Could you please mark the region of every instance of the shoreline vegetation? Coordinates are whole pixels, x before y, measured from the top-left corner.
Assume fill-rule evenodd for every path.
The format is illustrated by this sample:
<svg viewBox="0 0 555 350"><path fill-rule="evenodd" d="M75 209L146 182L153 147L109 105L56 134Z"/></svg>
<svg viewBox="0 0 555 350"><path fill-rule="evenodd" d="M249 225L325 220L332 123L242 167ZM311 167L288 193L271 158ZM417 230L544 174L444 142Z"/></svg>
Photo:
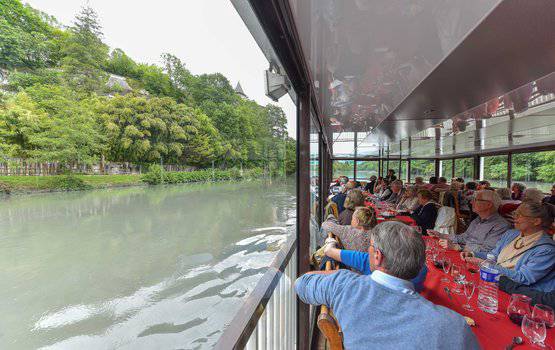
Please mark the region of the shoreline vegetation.
<svg viewBox="0 0 555 350"><path fill-rule="evenodd" d="M36 176L0 176L0 194L6 195L13 194L31 194L38 193L87 190L118 187L169 184L179 184L205 182L215 182L258 179L265 175L263 169L255 168L242 170L234 168L230 169L208 169L185 172L167 172L157 165L152 165L146 174L96 175L68 174L64 175Z"/></svg>

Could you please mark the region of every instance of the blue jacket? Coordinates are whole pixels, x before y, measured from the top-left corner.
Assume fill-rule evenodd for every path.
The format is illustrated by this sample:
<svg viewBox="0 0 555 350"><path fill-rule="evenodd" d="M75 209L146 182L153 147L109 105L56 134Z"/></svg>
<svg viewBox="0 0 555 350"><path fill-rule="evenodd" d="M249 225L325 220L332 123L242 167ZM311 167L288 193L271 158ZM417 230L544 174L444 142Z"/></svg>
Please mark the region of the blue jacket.
<svg viewBox="0 0 555 350"><path fill-rule="evenodd" d="M370 268L368 253L350 250L341 250L341 262L347 266L356 269L364 275L370 275L372 272ZM428 270L425 264L420 272L415 278L411 280L417 293L423 290L423 284L426 278Z"/></svg>
<svg viewBox="0 0 555 350"><path fill-rule="evenodd" d="M347 270L340 270L331 274L306 274L298 278L295 284L296 293L303 302L314 305L326 305L331 308L341 327L344 335L343 341L345 349L356 350L370 349L391 350L407 349L426 350L469 350L480 349L476 337L461 315L444 307L432 303L416 293L406 293L383 285L373 280L372 276L361 275Z"/></svg>
<svg viewBox="0 0 555 350"><path fill-rule="evenodd" d="M437 216L438 210L435 203L431 202L427 202L424 206L420 206L415 210L411 216L416 222L418 226L420 226L422 230L422 234L426 236L426 230L434 228Z"/></svg>
<svg viewBox="0 0 555 350"><path fill-rule="evenodd" d="M528 286L533 289L545 292L550 292L555 290L555 241L545 233L536 243L534 246L521 255L514 269L508 269L497 265L501 275L504 275L514 281ZM505 246L511 243L521 233L517 230L513 229L508 231L502 236L493 250L489 253L495 255L496 260ZM475 256L483 259L487 259L487 253L483 252L474 252Z"/></svg>

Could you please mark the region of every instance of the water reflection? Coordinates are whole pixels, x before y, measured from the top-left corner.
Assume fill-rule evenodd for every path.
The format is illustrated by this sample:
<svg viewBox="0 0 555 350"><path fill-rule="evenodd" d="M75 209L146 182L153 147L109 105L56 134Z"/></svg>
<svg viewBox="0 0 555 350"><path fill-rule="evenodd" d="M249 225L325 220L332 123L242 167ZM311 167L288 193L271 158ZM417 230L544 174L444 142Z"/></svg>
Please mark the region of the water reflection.
<svg viewBox="0 0 555 350"><path fill-rule="evenodd" d="M89 192L16 197L0 202L0 272L2 283L0 290L0 349L44 348L48 349L177 348L207 348L214 344L223 329L241 305L243 298L252 290L281 245L292 231L295 219L294 187L288 185L255 183L173 186L150 188L130 188Z"/></svg>

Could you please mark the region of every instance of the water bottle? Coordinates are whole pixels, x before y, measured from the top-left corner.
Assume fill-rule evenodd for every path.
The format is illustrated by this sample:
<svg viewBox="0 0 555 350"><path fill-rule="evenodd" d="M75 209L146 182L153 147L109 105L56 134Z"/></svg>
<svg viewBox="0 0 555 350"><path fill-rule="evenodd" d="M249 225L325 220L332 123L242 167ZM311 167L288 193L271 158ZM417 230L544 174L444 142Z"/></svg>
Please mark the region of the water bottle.
<svg viewBox="0 0 555 350"><path fill-rule="evenodd" d="M487 254L487 260L483 261L480 267L480 284L478 298L478 307L485 312L495 314L498 309L498 290L499 272L496 268L495 256L491 254Z"/></svg>

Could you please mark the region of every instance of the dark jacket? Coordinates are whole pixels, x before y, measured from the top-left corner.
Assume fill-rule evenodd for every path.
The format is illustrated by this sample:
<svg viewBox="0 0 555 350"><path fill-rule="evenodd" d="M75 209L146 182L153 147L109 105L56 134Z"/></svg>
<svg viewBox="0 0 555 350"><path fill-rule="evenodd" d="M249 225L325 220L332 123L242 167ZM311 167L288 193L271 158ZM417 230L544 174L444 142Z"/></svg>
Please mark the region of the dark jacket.
<svg viewBox="0 0 555 350"><path fill-rule="evenodd" d="M338 212L340 213L345 209L344 207L344 203L347 196L347 194L343 193L339 193L332 197L332 201L336 203L338 208Z"/></svg>
<svg viewBox="0 0 555 350"><path fill-rule="evenodd" d="M429 201L425 206L420 206L412 213L411 217L416 221L417 225L421 227L423 235L426 235L426 230L434 228L438 210L435 203Z"/></svg>
<svg viewBox="0 0 555 350"><path fill-rule="evenodd" d="M374 194L374 189L376 182L376 180L373 181L369 182L365 185L364 191L370 192L368 193Z"/></svg>
<svg viewBox="0 0 555 350"><path fill-rule="evenodd" d="M522 294L530 297L531 299L532 305L539 304L543 304L555 308L555 291L547 292L538 291L531 288L525 285L516 282L512 280L505 276L501 276L499 282L499 288L507 293L512 294Z"/></svg>

